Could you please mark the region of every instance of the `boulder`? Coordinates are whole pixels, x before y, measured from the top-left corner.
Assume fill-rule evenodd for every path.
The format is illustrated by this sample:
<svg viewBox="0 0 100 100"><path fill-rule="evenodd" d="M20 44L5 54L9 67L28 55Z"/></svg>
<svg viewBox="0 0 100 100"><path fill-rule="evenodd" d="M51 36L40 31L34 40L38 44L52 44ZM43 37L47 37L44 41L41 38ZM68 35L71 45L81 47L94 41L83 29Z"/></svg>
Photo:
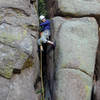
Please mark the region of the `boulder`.
<svg viewBox="0 0 100 100"><path fill-rule="evenodd" d="M57 86L55 90L56 90L56 100L90 100L91 96L92 82L92 81L91 77L90 77L84 73L80 71L73 69L62 69L58 71L57 70L56 77L57 81L58 79L56 86Z"/></svg>
<svg viewBox="0 0 100 100"><path fill-rule="evenodd" d="M67 19L60 17L55 17L54 19L53 17L54 30L53 28L54 34L54 38L56 41L57 46L55 50L55 63L57 68L56 69L56 83L59 85L56 85L57 89L56 93L56 99L54 100L61 100L57 98L65 99L66 100L68 97L69 95L69 99L67 100L90 100L92 85L92 80L94 72L95 63L96 53L98 42L98 25L95 19L91 17L77 18ZM81 91L81 86L82 88L83 86L83 92L79 93L77 93L77 91ZM72 86L75 86L75 89L73 90L72 91ZM88 91L88 93L84 93L86 92L86 87ZM65 80L67 81L62 82L60 81ZM76 88L79 86L80 88ZM66 94L62 94L65 92ZM75 82L75 83L73 82L74 80ZM64 77L66 76L67 78ZM84 83L86 84L81 84ZM62 92L63 90L63 93L61 93ZM73 78L72 76L73 74ZM60 96L60 92L61 94ZM67 94L67 96L65 95ZM72 98L71 96L72 94ZM70 77L67 77L68 76ZM69 85L70 84L72 85Z"/></svg>
<svg viewBox="0 0 100 100"><path fill-rule="evenodd" d="M83 18L75 19L76 18L65 20L65 22L61 21L62 25L61 24L59 28L59 25L57 23L55 24L55 21L54 21L55 35L55 39L57 42L57 48L56 59L56 63L58 68L74 68L79 69L85 72L91 76L93 76L94 70L95 60L97 47L98 41L98 26L95 19L93 18L89 18L85 17L87 18ZM59 30L56 33L56 29L55 26L57 24ZM54 20L58 19L56 18L54 19ZM58 18L59 19L59 16Z"/></svg>
<svg viewBox="0 0 100 100"><path fill-rule="evenodd" d="M39 62L37 48L38 30L38 24L39 24L38 20L36 6L35 8L36 1L34 1L32 5L30 2L30 0L7 0L9 1L4 0L0 0L0 43L0 100L37 100L37 96L38 97L35 92L34 86L39 72Z"/></svg>
<svg viewBox="0 0 100 100"><path fill-rule="evenodd" d="M32 69L34 68L29 68L31 69L26 69L23 71L22 72L20 75L15 75L11 80L10 88L9 89L9 93L7 99L8 100L38 100L37 97L37 96L33 87L34 85L34 83L36 79L36 73L39 71ZM34 67L36 67L35 65Z"/></svg>
<svg viewBox="0 0 100 100"><path fill-rule="evenodd" d="M37 45L38 31L37 33L38 25L38 20L36 12L36 10L35 6L32 7L31 3L30 5L30 0L13 0L13 3L12 0L9 0L9 2L7 2L4 0L0 0L0 5L2 4L1 8L0 9L0 43L0 55L1 53L0 62L0 75L5 77L7 78L11 78L13 73L13 69L20 69L20 70L24 67L24 63L31 58L30 57L30 56L34 56L33 58L38 55L36 51L37 51ZM28 8L31 13L32 14L28 15L25 12L25 11L28 12L27 10ZM3 7L2 8L3 4L8 7ZM32 60L35 61L35 59Z"/></svg>
<svg viewBox="0 0 100 100"><path fill-rule="evenodd" d="M22 68L24 63L28 57L28 55L23 52L18 50L14 48L12 48L8 46L1 44L0 45L0 75L1 75L7 78L11 78L12 77L13 69L15 68L19 69Z"/></svg>
<svg viewBox="0 0 100 100"><path fill-rule="evenodd" d="M67 0L49 0L49 3L51 3L50 7L49 5L49 10L52 15L52 11L51 13L52 10L55 14L60 15L66 16L67 15L81 16L90 15L100 15L100 2L97 0L69 0L71 1ZM56 8L56 13L55 11Z"/></svg>
<svg viewBox="0 0 100 100"><path fill-rule="evenodd" d="M30 10L31 11L30 15L27 15L27 14L23 12L25 10L21 11L23 10L21 9L16 8L18 9L15 8L1 8L0 11L0 24L8 22L7 23L14 25L14 26L19 25L25 28L25 26L34 26L32 27L35 31L37 27L38 22L37 24L38 21L37 14L35 6L29 5L32 6Z"/></svg>
<svg viewBox="0 0 100 100"><path fill-rule="evenodd" d="M8 2L5 0L0 0L0 8L8 8L9 9L10 8L15 9L19 9L23 12L29 15L31 10L30 9L30 5L31 7L30 2L30 0L19 0L21 1L17 0L9 0Z"/></svg>

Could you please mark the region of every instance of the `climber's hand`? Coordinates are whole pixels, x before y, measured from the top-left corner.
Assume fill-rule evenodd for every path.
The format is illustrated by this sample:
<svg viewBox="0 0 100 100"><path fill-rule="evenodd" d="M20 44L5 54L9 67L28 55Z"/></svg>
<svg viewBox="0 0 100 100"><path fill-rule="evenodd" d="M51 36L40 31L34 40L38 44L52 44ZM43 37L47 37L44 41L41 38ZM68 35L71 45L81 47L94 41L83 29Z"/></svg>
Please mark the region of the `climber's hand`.
<svg viewBox="0 0 100 100"><path fill-rule="evenodd" d="M42 52L43 50L43 46L41 44L40 49Z"/></svg>

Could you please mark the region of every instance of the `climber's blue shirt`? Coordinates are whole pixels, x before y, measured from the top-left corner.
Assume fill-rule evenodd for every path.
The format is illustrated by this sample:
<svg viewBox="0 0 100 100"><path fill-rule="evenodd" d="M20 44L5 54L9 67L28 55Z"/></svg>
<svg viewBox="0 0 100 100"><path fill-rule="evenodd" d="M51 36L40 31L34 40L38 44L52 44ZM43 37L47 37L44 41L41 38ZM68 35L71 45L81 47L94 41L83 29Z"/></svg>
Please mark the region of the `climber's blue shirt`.
<svg viewBox="0 0 100 100"><path fill-rule="evenodd" d="M50 20L46 20L46 21L41 23L40 26L42 26L42 31L49 30L50 30Z"/></svg>

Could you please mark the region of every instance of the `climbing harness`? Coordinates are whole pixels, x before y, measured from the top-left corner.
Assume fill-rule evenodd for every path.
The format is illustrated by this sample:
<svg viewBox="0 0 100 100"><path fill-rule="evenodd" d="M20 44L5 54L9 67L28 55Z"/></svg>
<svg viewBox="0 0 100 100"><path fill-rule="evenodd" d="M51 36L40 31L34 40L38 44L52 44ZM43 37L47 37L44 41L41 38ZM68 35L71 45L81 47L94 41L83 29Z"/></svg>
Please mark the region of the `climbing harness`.
<svg viewBox="0 0 100 100"><path fill-rule="evenodd" d="M40 46L40 68L41 78L41 82L42 94L41 100L45 100L44 93L44 86L43 79L42 66L42 46Z"/></svg>

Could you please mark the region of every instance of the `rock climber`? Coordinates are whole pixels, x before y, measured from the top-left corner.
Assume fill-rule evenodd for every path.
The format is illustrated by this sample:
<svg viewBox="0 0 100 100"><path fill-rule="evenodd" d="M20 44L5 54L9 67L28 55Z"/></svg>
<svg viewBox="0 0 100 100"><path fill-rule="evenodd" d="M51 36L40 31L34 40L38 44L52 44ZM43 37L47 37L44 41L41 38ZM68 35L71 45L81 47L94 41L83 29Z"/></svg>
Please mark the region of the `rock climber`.
<svg viewBox="0 0 100 100"><path fill-rule="evenodd" d="M51 34L50 31L50 20L46 19L45 16L41 15L40 18L40 20L43 22L39 25L42 27L42 32L40 34L40 38L38 40L38 44L43 51L42 43L47 43L51 45L55 48L55 42L50 41L49 38Z"/></svg>

